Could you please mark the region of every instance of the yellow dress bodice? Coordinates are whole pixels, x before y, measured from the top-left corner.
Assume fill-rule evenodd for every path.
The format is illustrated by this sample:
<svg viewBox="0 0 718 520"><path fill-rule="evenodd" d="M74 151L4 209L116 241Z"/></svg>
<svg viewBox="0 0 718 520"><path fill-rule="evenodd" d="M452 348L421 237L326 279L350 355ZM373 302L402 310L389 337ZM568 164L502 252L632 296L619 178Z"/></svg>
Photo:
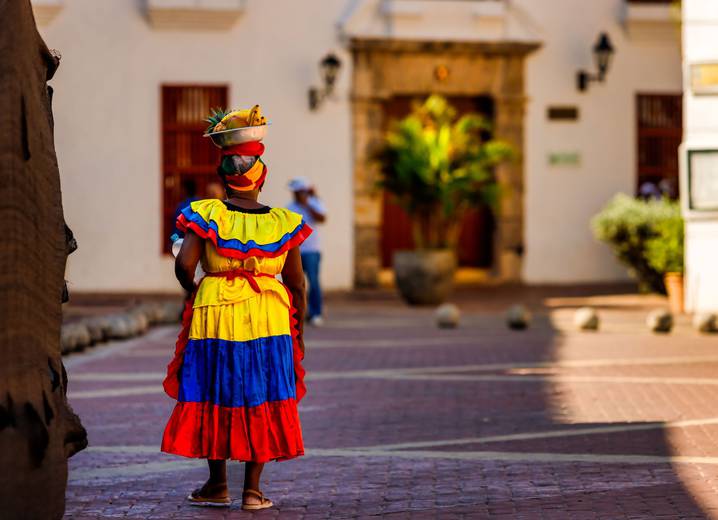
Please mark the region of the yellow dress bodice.
<svg viewBox="0 0 718 520"><path fill-rule="evenodd" d="M299 214L283 208L272 208L262 212L249 212L230 209L222 200L209 199L194 202L182 210L177 222L179 229L192 231L206 240L200 262L205 273L217 273L241 270L253 274L260 293L271 291L277 294L289 304L286 289L275 277L281 273L289 250L297 246L312 232ZM203 278L196 294L194 307L231 304L255 297L258 293L244 277L230 278L211 276Z"/></svg>

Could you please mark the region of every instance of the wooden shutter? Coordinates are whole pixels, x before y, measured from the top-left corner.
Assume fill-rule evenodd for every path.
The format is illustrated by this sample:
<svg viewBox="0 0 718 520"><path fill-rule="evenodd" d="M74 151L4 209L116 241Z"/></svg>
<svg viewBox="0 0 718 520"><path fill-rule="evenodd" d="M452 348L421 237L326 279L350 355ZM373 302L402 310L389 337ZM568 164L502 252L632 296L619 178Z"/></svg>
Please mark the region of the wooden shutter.
<svg viewBox="0 0 718 520"><path fill-rule="evenodd" d="M174 229L175 213L179 204L188 198L187 186L193 182L198 197L203 199L208 182L215 181L216 171L220 155L218 150L208 138L201 137L208 126L203 120L208 116L212 108L223 108L227 107L228 91L227 86L189 86L163 86L161 90L162 116L162 133L163 223L161 240L162 250L165 254L171 252L169 239Z"/></svg>
<svg viewBox="0 0 718 520"><path fill-rule="evenodd" d="M678 195L678 148L682 140L682 96L678 94L638 94L637 99L637 191L645 182L651 182L657 185L663 180L667 180L675 186L675 195Z"/></svg>

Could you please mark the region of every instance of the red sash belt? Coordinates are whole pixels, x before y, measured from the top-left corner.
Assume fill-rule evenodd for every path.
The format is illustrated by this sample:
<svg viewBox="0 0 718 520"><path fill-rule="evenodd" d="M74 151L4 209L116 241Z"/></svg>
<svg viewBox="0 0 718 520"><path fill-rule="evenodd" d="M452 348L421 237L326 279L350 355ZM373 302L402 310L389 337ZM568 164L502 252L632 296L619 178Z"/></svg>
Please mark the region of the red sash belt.
<svg viewBox="0 0 718 520"><path fill-rule="evenodd" d="M206 273L205 277L220 277L225 278L228 280L233 280L238 277L247 280L251 287L256 292L260 294L261 290L255 278L261 276L274 278L274 276L266 273L255 273L255 272L243 269L233 269L235 270Z"/></svg>

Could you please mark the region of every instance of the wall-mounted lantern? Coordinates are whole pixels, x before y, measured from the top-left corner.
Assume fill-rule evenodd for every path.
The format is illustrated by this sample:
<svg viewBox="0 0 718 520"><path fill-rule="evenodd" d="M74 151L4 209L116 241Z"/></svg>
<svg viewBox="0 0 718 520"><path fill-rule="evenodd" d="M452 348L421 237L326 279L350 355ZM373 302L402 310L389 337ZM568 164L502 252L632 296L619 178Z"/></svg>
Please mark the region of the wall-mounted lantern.
<svg viewBox="0 0 718 520"><path fill-rule="evenodd" d="M584 70L580 70L577 74L577 86L579 91L583 92L587 90L590 82L595 81L603 82L607 73L615 50L607 33L601 33L593 49L594 56L598 72L594 75L590 74Z"/></svg>
<svg viewBox="0 0 718 520"><path fill-rule="evenodd" d="M316 110L326 98L332 94L334 87L341 65L340 59L334 53L329 53L320 61L320 71L324 84L322 88L311 87L309 90L309 109Z"/></svg>

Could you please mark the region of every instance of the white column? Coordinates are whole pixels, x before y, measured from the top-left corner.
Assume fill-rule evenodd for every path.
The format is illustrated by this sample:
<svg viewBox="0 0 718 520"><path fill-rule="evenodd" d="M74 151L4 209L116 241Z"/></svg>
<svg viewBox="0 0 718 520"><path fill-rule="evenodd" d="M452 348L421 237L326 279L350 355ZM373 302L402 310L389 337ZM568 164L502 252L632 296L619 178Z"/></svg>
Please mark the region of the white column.
<svg viewBox="0 0 718 520"><path fill-rule="evenodd" d="M681 152L681 200L686 221L686 308L690 312L718 311L718 0L683 0L684 131L684 140ZM702 79L697 88L692 78L697 66L701 67ZM689 161L688 157L691 151L716 150L716 153L699 152L698 160Z"/></svg>

